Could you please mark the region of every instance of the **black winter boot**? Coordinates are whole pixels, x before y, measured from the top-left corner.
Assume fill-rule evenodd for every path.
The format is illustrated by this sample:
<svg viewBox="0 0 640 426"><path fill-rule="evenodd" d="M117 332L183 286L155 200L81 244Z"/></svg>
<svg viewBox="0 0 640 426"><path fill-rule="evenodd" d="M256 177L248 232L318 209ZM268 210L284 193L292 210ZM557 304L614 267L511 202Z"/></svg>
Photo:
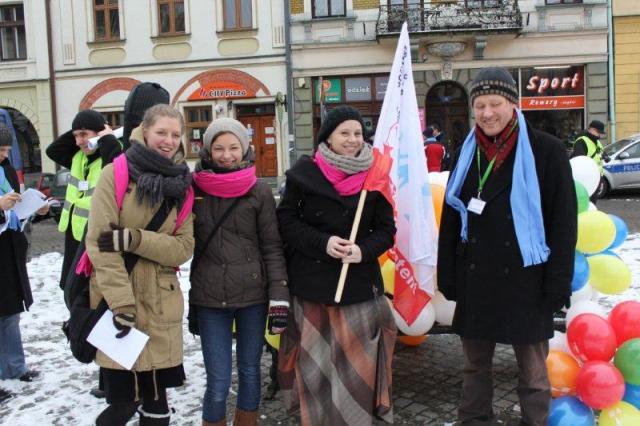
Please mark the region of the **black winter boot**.
<svg viewBox="0 0 640 426"><path fill-rule="evenodd" d="M171 408L167 413L162 414L152 413L145 411L141 405L138 409L140 419L139 426L168 426L170 423L170 417L173 411Z"/></svg>
<svg viewBox="0 0 640 426"><path fill-rule="evenodd" d="M96 426L124 426L135 414L139 404L138 402L131 402L129 403L117 403L111 404L104 410L99 415L96 420Z"/></svg>

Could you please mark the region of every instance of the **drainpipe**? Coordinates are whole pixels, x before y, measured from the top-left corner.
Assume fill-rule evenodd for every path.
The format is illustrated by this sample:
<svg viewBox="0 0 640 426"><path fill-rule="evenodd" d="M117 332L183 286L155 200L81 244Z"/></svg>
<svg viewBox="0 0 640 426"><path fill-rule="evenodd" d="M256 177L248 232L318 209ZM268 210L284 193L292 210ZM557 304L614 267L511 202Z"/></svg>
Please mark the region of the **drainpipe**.
<svg viewBox="0 0 640 426"><path fill-rule="evenodd" d="M51 0L46 0L46 17L47 39L48 58L49 78L50 97L52 121L53 138L58 137L57 111L56 100L55 75L53 58L52 37L51 14Z"/></svg>
<svg viewBox="0 0 640 426"><path fill-rule="evenodd" d="M607 0L607 9L608 29L607 33L608 41L608 75L609 97L609 119L610 131L609 142L611 143L616 141L616 122L615 99L615 81L613 47L613 27L612 4L612 0Z"/></svg>
<svg viewBox="0 0 640 426"><path fill-rule="evenodd" d="M287 111L288 129L286 137L286 141L289 146L289 164L294 165L297 158L297 150L295 141L291 142L289 136L295 132L294 121L294 111L292 71L291 48L290 17L290 0L284 0L284 6L285 46L286 83L287 85L286 93L287 103L286 101Z"/></svg>

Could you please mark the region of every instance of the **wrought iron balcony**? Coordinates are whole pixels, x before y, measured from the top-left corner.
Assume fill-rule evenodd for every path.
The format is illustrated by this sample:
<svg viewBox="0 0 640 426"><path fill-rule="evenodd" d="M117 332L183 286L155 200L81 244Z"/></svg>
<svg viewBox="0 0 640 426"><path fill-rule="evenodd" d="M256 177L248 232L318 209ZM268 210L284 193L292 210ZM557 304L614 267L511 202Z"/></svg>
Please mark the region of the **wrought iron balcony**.
<svg viewBox="0 0 640 426"><path fill-rule="evenodd" d="M519 32L522 28L522 16L519 9L517 0L463 0L451 1L445 0L428 2L424 0L423 4L385 5L380 5L377 26L377 36L388 36L398 34L404 21L407 21L409 33L440 33L463 32L483 33L488 32Z"/></svg>

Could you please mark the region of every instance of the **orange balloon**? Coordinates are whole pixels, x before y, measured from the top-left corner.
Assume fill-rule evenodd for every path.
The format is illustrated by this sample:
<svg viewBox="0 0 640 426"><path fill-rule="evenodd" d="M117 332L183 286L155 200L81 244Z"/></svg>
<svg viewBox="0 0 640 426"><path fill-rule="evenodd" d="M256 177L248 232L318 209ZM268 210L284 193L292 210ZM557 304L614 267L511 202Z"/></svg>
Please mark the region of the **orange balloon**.
<svg viewBox="0 0 640 426"><path fill-rule="evenodd" d="M388 254L389 253L385 252L378 258L379 264L380 266L384 265L384 264L389 258Z"/></svg>
<svg viewBox="0 0 640 426"><path fill-rule="evenodd" d="M576 394L576 382L580 367L576 359L566 352L550 350L546 362L547 370L553 397L567 396Z"/></svg>
<svg viewBox="0 0 640 426"><path fill-rule="evenodd" d="M445 193L445 189L443 186L436 184L431 184L431 190L434 210L436 222L439 229L440 225L443 206Z"/></svg>
<svg viewBox="0 0 640 426"><path fill-rule="evenodd" d="M426 340L427 336L428 335L419 335L415 336L401 335L403 336L399 336L399 340L404 344L408 346L417 346L419 345Z"/></svg>

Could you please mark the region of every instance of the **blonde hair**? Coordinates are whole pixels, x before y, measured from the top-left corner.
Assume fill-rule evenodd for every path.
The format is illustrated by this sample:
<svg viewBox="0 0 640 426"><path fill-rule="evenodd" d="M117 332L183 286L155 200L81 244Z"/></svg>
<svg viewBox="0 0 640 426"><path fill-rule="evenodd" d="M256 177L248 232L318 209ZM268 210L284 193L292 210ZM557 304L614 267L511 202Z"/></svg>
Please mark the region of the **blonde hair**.
<svg viewBox="0 0 640 426"><path fill-rule="evenodd" d="M146 110L141 124L143 128L147 129L155 124L159 118L166 117L176 119L179 121L181 128L181 134L183 134L185 126L184 119L181 113L175 108L169 105L163 104L158 104L153 106Z"/></svg>

